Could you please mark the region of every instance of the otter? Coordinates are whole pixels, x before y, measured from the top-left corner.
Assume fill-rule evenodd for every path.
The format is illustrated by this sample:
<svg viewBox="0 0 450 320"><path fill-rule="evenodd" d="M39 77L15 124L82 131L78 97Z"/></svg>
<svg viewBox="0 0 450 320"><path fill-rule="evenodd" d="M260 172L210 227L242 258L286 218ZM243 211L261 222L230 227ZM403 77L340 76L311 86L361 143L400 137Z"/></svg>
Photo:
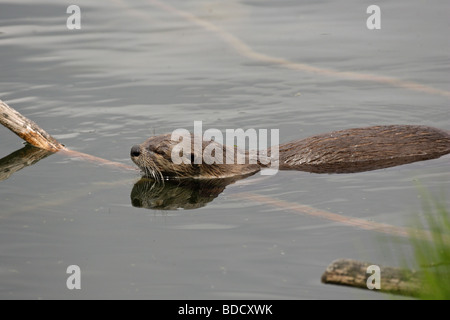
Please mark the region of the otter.
<svg viewBox="0 0 450 320"><path fill-rule="evenodd" d="M208 179L215 178L226 179L235 177L251 175L259 171L262 167L258 164L250 164L248 160L248 154L240 150L236 147L231 147L212 141L206 141L202 140L202 153L196 152L194 144L194 137L191 133L191 154L185 156L190 160L190 164L175 164L172 160L172 151L174 147L178 145L179 141L175 141L171 139L171 134L165 134L151 137L141 144L133 146L130 153L132 161L143 171L146 176L159 180L174 178L181 178ZM207 155L202 154L206 147L212 144L221 149L223 157L222 164L213 163L207 164ZM237 158L239 154L243 154L246 159L245 164L237 164ZM196 159L201 159L199 164L195 164ZM233 153L234 159L229 158Z"/></svg>
<svg viewBox="0 0 450 320"><path fill-rule="evenodd" d="M350 173L381 169L423 160L435 159L450 152L450 132L426 126L412 125L386 125L342 130L313 136L279 145L279 170L296 170L317 173ZM228 164L224 160L223 164L208 164L203 161L199 164L195 164L195 159L202 156L193 152L187 156L191 158L191 164L173 164L171 157L173 147L179 143L171 140L171 134L149 137L143 144L133 146L130 153L132 161L142 170L145 176L158 180L174 178L214 179L245 177L254 174L267 166L259 162L253 164L248 161L250 153L225 145L219 145L223 150L224 158L230 148L234 148L235 158L239 151L244 153L247 161L243 164ZM212 141L203 141L203 150ZM269 147L267 154L272 153Z"/></svg>

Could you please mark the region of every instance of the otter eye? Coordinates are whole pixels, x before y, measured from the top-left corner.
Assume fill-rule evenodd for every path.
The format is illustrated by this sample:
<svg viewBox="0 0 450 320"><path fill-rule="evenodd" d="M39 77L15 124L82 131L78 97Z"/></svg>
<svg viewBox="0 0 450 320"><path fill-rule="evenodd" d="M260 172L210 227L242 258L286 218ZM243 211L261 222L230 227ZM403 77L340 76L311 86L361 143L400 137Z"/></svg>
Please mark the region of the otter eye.
<svg viewBox="0 0 450 320"><path fill-rule="evenodd" d="M151 151L155 153L164 157L167 157L167 154L171 155L170 154L170 149L165 145L156 145L151 147L150 150Z"/></svg>
<svg viewBox="0 0 450 320"><path fill-rule="evenodd" d="M157 154L162 156L164 155L164 151L158 148L149 148L150 151Z"/></svg>

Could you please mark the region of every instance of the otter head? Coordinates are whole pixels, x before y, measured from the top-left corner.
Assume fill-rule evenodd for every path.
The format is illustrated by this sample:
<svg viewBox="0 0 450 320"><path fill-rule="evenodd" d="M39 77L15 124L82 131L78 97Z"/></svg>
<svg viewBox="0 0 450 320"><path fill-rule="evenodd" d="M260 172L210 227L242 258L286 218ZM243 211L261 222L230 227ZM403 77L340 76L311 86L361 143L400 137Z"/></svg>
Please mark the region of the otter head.
<svg viewBox="0 0 450 320"><path fill-rule="evenodd" d="M169 133L165 135L155 136L151 137L141 144L133 146L130 153L132 161L141 169L146 176L158 180L163 180L169 178L191 178L200 179L227 178L241 176L246 176L258 172L261 167L257 164L249 164L248 157L243 153L246 158L245 164L237 164L237 158L238 154L243 152L235 148L231 148L213 141L202 141L201 152L195 148L193 135L191 135L189 148L184 148L180 155L179 149L174 153L182 156L183 161L174 162L173 155L174 148L180 148L180 141L174 141ZM220 162L212 160L215 156L216 151L222 153Z"/></svg>

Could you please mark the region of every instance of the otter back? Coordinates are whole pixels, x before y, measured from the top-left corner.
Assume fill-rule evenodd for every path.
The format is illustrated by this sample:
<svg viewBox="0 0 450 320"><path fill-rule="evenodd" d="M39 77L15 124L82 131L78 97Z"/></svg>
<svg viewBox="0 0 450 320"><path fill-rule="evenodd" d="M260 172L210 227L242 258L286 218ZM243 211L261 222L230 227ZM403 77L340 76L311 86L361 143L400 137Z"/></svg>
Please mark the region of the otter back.
<svg viewBox="0 0 450 320"><path fill-rule="evenodd" d="M299 170L317 173L348 173L372 170L390 167L417 161L437 158L450 152L450 134L442 130L425 126L396 125L349 129L318 135L281 145L280 150L280 170Z"/></svg>

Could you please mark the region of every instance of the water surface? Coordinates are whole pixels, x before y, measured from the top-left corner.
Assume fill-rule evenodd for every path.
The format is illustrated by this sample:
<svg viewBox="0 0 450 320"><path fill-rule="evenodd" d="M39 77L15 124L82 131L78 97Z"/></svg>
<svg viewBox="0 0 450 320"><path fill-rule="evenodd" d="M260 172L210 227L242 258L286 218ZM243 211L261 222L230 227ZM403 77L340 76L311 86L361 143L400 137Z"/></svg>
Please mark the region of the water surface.
<svg viewBox="0 0 450 320"><path fill-rule="evenodd" d="M257 175L228 188L205 206L194 210L163 211L132 207L130 195L140 174L102 166L56 154L20 171L0 183L0 299L142 298L147 299L381 299L389 296L364 291L320 284L320 276L329 263L338 258L350 258L397 266L403 257L411 258L411 248L405 240L391 247L380 234L241 198L244 191L340 214L400 227L409 225L422 204L416 184L417 180L432 192L448 192L450 188L449 157L376 171L353 174L325 175L285 171L267 179ZM247 57L215 33L153 5L151 1L77 1L82 10L82 30L66 29L66 8L73 3L57 1L0 1L0 98L33 120L71 149L132 165L128 150L151 135L170 132L177 128L192 129L194 121L203 121L204 128L280 128L280 143L338 129L380 124L423 124L450 130L449 96L405 89L388 84L299 71ZM449 90L449 2L439 1L432 7L421 1L400 1L382 4L382 30L371 31L366 28L368 2L350 1L343 5L330 1L304 3L295 1L169 1L170 6L191 13L244 41L254 52L320 68L385 76L414 82L444 91ZM22 141L5 128L0 128L0 158L22 148ZM66 288L66 267L79 264L82 274L82 290L72 292Z"/></svg>

